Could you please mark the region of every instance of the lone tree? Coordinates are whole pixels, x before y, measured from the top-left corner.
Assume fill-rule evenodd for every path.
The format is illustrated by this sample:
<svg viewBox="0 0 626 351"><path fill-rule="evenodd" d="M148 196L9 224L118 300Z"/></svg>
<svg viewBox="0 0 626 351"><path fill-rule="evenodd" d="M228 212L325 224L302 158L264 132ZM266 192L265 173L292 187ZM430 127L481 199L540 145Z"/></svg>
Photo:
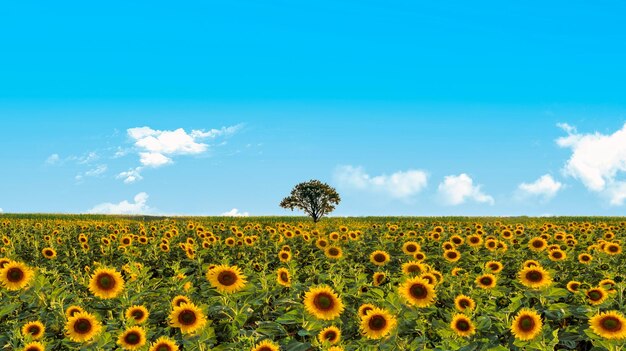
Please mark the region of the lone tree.
<svg viewBox="0 0 626 351"><path fill-rule="evenodd" d="M310 216L311 216L314 222L318 222L325 214L332 212L340 201L340 197L336 190L328 185L317 180L310 180L296 185L292 190L290 195L281 201L280 206L284 208L293 210L297 208L302 210Z"/></svg>

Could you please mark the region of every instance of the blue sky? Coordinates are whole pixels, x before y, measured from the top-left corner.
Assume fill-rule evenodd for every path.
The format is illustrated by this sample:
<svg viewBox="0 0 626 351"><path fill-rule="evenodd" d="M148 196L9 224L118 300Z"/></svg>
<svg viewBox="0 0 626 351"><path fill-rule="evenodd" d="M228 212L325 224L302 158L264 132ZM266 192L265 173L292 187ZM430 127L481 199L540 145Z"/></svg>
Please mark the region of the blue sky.
<svg viewBox="0 0 626 351"><path fill-rule="evenodd" d="M0 208L5 212L131 212L208 215L232 212L254 215L291 214L277 206L295 184L315 177L336 187L344 198L335 215L622 215L626 199L626 84L626 30L621 22L626 4L612 0L593 5L587 2L466 3L456 2L422 4L406 1L320 1L310 2L262 1L193 2L175 5L169 2L53 3L26 1L0 4L0 29L3 53L0 57Z"/></svg>

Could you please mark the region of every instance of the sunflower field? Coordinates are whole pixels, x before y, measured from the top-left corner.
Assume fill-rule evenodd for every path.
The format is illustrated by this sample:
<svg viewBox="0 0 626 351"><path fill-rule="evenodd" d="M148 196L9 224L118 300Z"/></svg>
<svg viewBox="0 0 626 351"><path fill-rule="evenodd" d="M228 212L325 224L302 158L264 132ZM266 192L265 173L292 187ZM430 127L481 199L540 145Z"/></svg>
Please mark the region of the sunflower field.
<svg viewBox="0 0 626 351"><path fill-rule="evenodd" d="M626 220L617 218L327 218L315 224L302 217L217 218L8 215L0 215L0 349L5 350L134 350L153 351L198 350L292 351L327 350L625 350L626 324L624 298L626 263L622 249L626 231Z"/></svg>

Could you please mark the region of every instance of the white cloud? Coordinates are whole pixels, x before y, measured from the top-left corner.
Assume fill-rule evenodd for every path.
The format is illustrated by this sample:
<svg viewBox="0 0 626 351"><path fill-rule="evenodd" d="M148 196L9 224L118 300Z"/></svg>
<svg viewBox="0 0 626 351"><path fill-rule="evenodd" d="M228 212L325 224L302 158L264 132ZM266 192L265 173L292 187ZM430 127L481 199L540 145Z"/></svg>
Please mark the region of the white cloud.
<svg viewBox="0 0 626 351"><path fill-rule="evenodd" d="M121 202L116 204L112 203L105 203L99 204L95 206L91 209L87 211L88 213L99 214L139 214L146 213L151 211L150 207L148 207L146 203L148 198L148 193L142 192L135 196L132 203L125 200Z"/></svg>
<svg viewBox="0 0 626 351"><path fill-rule="evenodd" d="M108 168L106 164L101 164L92 169L89 170L83 173L80 173L75 176L75 179L78 181L82 180L85 177L96 177L101 175L105 173L106 172Z"/></svg>
<svg viewBox="0 0 626 351"><path fill-rule="evenodd" d="M481 191L481 185L473 185L473 180L467 174L463 173L459 175L451 175L444 177L444 181L439 184L438 189L439 194L445 204L452 205L458 205L470 200L480 203L488 203L492 206L495 202L493 197L485 194Z"/></svg>
<svg viewBox="0 0 626 351"><path fill-rule="evenodd" d="M558 138L556 142L560 147L571 149L572 154L566 163L563 170L565 174L581 181L587 189L609 198L610 205L622 205L626 199L626 183L618 179L618 175L626 170L626 123L621 129L606 135L598 132L587 134L578 133L575 128L565 124L557 125L567 132L567 136Z"/></svg>
<svg viewBox="0 0 626 351"><path fill-rule="evenodd" d="M390 175L385 175L371 176L365 172L363 168L347 165L338 167L335 171L334 176L335 182L341 187L377 192L386 194L394 198L409 198L421 192L427 185L427 180L428 176L426 172L419 170L398 171Z"/></svg>
<svg viewBox="0 0 626 351"><path fill-rule="evenodd" d="M204 153L209 150L210 145L202 141L205 139L212 139L229 136L241 129L241 125L237 125L216 129L212 129L207 131L201 130L193 130L188 133L182 128L174 130L156 130L147 126L127 129L127 133L134 143L134 149L137 153L139 157L140 166L125 172L119 173L115 178L123 179L125 183L132 183L142 179L141 172L144 168L157 168L174 162L173 157L180 155L195 155ZM127 154L130 150L126 149L118 148L114 158L121 157Z"/></svg>
<svg viewBox="0 0 626 351"><path fill-rule="evenodd" d="M227 212L220 214L220 216L240 217L248 217L250 213L246 212L240 212L237 208L233 208L233 209Z"/></svg>
<svg viewBox="0 0 626 351"><path fill-rule="evenodd" d="M119 173L116 177L116 179L123 179L123 182L127 184L133 183L135 182L143 179L142 175L140 173L142 169L141 167L136 167L138 168L128 170L128 171L123 172Z"/></svg>
<svg viewBox="0 0 626 351"><path fill-rule="evenodd" d="M55 153L56 154L52 154L46 159L45 163L49 165L53 165L58 163L60 161L60 157L59 155Z"/></svg>
<svg viewBox="0 0 626 351"><path fill-rule="evenodd" d="M4 211L1 207L0 209L0 213L3 213Z"/></svg>
<svg viewBox="0 0 626 351"><path fill-rule="evenodd" d="M545 174L532 183L522 183L518 186L518 190L525 196L537 196L542 197L546 200L550 199L555 196L557 192L563 188L563 184L559 182L554 180L552 176L548 174Z"/></svg>
<svg viewBox="0 0 626 351"><path fill-rule="evenodd" d="M167 157L160 153L154 152L142 152L138 155L140 155L140 161L142 165L155 168L172 162L172 159Z"/></svg>

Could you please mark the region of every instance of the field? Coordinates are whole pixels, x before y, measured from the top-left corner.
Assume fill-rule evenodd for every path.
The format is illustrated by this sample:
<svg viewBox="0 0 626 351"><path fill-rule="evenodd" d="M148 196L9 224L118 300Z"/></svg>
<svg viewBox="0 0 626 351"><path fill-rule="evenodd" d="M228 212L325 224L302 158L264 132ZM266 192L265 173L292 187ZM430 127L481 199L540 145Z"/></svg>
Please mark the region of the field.
<svg viewBox="0 0 626 351"><path fill-rule="evenodd" d="M351 350L621 350L626 336L624 294L626 267L622 246L626 229L626 218L325 218L316 224L304 217L179 218L83 216L1 215L0 220L0 347L4 350L254 350L258 351Z"/></svg>

